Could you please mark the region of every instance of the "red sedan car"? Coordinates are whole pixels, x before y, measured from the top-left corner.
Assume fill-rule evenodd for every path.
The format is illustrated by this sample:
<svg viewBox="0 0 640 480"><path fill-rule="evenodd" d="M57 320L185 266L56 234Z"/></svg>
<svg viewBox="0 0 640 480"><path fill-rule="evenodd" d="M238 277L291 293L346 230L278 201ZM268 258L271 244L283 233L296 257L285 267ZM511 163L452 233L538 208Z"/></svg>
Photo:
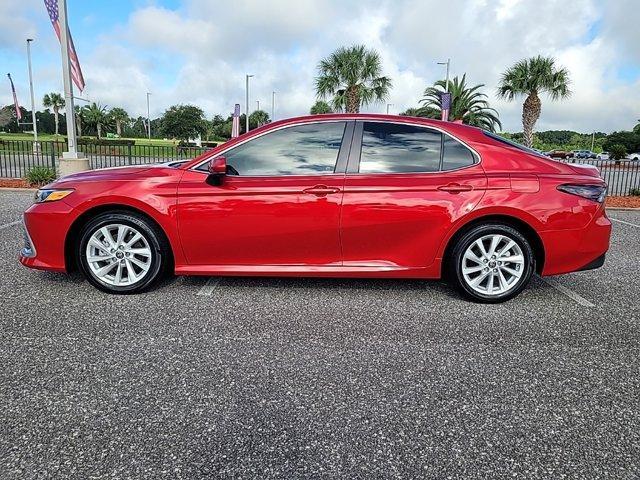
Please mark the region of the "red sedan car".
<svg viewBox="0 0 640 480"><path fill-rule="evenodd" d="M37 191L36 202L24 214L26 244L19 260L28 267L63 272L79 268L96 288L115 293L139 292L150 287L164 272L171 271L178 275L233 275L418 278L451 280L465 295L481 302L500 302L516 296L527 284L533 273L552 275L600 267L608 250L611 227L603 206L606 186L595 168L559 163L478 128L418 118L377 115L321 115L277 121L230 141L193 160L160 165L103 169L67 176Z"/></svg>

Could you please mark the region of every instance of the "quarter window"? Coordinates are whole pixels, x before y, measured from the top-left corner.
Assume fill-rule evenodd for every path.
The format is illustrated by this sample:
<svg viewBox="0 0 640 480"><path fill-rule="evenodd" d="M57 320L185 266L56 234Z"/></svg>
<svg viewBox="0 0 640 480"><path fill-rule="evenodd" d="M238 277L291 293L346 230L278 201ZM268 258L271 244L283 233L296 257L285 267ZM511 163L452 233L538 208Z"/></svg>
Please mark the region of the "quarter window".
<svg viewBox="0 0 640 480"><path fill-rule="evenodd" d="M393 173L430 172L439 171L441 146L441 133L430 129L409 125L374 122L365 122L363 126L362 146L359 169L359 173Z"/></svg>
<svg viewBox="0 0 640 480"><path fill-rule="evenodd" d="M333 173L334 171L345 128L347 122L324 122L294 126L271 132L247 142L224 153L230 173L246 176L308 175Z"/></svg>
<svg viewBox="0 0 640 480"><path fill-rule="evenodd" d="M453 170L469 166L475 163L476 159L473 153L465 146L453 138L447 135L444 135L443 165L442 170L446 171L449 170Z"/></svg>

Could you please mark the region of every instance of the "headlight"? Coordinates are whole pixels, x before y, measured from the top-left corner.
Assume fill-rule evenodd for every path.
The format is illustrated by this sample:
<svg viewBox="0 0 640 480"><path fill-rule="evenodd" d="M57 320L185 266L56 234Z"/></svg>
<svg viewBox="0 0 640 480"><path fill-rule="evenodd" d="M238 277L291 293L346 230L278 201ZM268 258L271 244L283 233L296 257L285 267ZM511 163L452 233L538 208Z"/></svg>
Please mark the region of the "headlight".
<svg viewBox="0 0 640 480"><path fill-rule="evenodd" d="M35 202L40 203L54 201L59 200L64 198L74 191L71 189L64 190L48 189L39 189L35 195Z"/></svg>

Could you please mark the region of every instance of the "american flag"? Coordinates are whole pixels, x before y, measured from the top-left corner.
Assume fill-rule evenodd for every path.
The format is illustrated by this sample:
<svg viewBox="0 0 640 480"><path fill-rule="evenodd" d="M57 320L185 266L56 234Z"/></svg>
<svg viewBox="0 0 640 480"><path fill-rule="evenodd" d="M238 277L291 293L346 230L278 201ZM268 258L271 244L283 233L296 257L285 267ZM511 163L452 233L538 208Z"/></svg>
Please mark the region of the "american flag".
<svg viewBox="0 0 640 480"><path fill-rule="evenodd" d="M68 32L69 44L69 59L71 67L71 75L73 81L80 91L84 90L85 84L82 72L73 41L70 32ZM59 40L61 39L60 32L59 14L58 7L58 0L44 0L48 13L57 36Z"/></svg>
<svg viewBox="0 0 640 480"><path fill-rule="evenodd" d="M441 120L448 121L449 117L449 114L451 106L451 92L443 92L441 95Z"/></svg>
<svg viewBox="0 0 640 480"><path fill-rule="evenodd" d="M240 134L240 104L235 104L235 107L233 115L232 124L232 132L231 137L234 138L238 137Z"/></svg>
<svg viewBox="0 0 640 480"><path fill-rule="evenodd" d="M19 122L22 118L22 115L18 101L13 81L10 74L8 72L7 75L10 81L13 97L16 116L16 117Z"/></svg>

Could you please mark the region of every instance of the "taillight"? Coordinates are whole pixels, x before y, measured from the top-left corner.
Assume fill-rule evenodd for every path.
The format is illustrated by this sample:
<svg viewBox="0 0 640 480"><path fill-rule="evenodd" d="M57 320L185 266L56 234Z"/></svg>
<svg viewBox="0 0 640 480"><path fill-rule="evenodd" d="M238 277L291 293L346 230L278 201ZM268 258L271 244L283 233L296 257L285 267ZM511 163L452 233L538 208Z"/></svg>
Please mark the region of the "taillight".
<svg viewBox="0 0 640 480"><path fill-rule="evenodd" d="M557 187L558 190L566 193L579 196L599 203L603 203L605 198L607 187L603 185L568 184L564 184Z"/></svg>

